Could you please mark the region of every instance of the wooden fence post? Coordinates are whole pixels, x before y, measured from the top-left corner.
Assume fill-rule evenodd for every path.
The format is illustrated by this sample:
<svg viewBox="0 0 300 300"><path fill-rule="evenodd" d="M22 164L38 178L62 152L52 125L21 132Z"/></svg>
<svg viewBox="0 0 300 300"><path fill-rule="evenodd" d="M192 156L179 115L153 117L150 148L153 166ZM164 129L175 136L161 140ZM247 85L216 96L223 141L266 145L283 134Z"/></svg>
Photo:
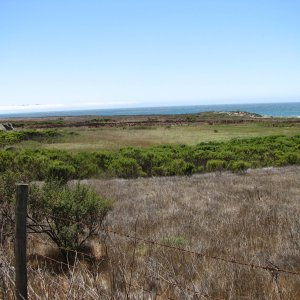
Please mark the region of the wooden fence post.
<svg viewBox="0 0 300 300"><path fill-rule="evenodd" d="M27 184L17 184L16 200L15 223L15 262L16 296L17 300L28 300L27 283L27 275L26 252L27 241L26 233L27 227L26 229L27 224L26 220L27 216L28 187Z"/></svg>

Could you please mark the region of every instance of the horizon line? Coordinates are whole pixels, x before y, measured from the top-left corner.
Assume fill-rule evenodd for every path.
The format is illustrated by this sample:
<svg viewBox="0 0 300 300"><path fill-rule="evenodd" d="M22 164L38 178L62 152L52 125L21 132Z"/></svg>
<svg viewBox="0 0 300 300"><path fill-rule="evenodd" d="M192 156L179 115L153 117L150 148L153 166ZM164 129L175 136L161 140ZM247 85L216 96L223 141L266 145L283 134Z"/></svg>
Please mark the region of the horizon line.
<svg viewBox="0 0 300 300"><path fill-rule="evenodd" d="M289 104L300 103L300 96L299 100L284 102L280 101L268 102L256 102L234 103L224 103L202 104L191 104L183 105L185 104L163 105L155 105L151 106L146 104L140 106L120 107L102 107L102 108L94 106L87 107L83 106L75 105L71 107L66 105L53 105L49 104L41 105L43 104L27 105L3 106L0 105L0 115L17 115L28 114L49 113L53 113L57 112L60 113L67 112L90 111L101 110L105 111L110 110L122 110L156 108L161 108L184 107L195 107L200 106L198 107L213 106L235 106L239 105L241 106L262 104L260 105L277 104ZM10 110L16 107L19 107L19 110L15 111ZM41 108L41 110L37 109L38 110L27 110L29 109L37 108ZM51 107L52 109L48 110L44 110ZM2 108L8 109L3 111Z"/></svg>

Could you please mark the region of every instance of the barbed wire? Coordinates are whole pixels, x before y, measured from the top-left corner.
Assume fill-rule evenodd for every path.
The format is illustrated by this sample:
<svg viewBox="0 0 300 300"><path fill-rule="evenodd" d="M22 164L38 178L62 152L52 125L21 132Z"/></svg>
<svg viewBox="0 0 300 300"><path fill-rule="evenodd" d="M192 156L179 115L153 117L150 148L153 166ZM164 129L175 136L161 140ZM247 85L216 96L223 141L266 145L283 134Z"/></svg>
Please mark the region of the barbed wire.
<svg viewBox="0 0 300 300"><path fill-rule="evenodd" d="M69 269L70 265L70 264L60 261L57 260L48 256L42 255L43 254L39 254L35 256L37 257L41 257L53 262L55 262L57 264L64 265L68 267Z"/></svg>
<svg viewBox="0 0 300 300"><path fill-rule="evenodd" d="M178 283L174 283L167 280L164 277L160 276L161 277L156 277L156 280L162 280L173 286L180 288L181 290L185 290L190 292L196 295L206 298L212 298L207 294L205 294L180 285ZM80 254L84 257L89 257L93 259L100 260L97 256L89 254L79 251L71 249L64 247L62 247L55 245L57 249L65 250L68 251L72 252L76 254ZM39 256L57 263L60 264L65 265L70 267L70 265L64 262L59 261L44 255L39 255ZM38 240L40 244L49 246L49 243L46 242L36 236L35 238ZM135 284L129 283L128 286L136 286ZM146 292L152 293L153 292L148 290L142 289ZM169 298L167 299L174 300L173 298ZM219 299L215 298L213 298L217 300ZM142 288L139 286L138 286L138 287ZM156 295L159 296L161 295Z"/></svg>
<svg viewBox="0 0 300 300"><path fill-rule="evenodd" d="M38 256L45 259L55 263L58 264L66 266L69 268L70 268L70 264L60 261L57 260L48 256L40 254L38 254ZM139 285L132 283L131 283L126 285L129 287L133 287L137 288L142 289L143 292L152 293L154 292L151 290L146 289L143 287ZM184 288L185 290L193 292L195 294L199 294L200 296L200 293L187 288ZM171 283L167 281L169 284L182 288L181 286ZM175 298L170 298L172 297L164 296L169 300L175 300ZM59 284L52 279L51 278L51 282L52 282L59 286ZM36 273L38 273L37 271L32 268L30 268L30 271L32 271ZM156 293L156 296L163 296L163 294ZM42 243L47 245L49 245L46 243ZM79 251L78 253L80 253ZM74 251L75 253L75 250Z"/></svg>
<svg viewBox="0 0 300 300"><path fill-rule="evenodd" d="M153 290L146 289L138 284L131 283L126 285L129 287L134 287L138 289L141 289L143 292L150 293L150 294L153 293ZM43 255L39 255L39 256L51 261L55 262L59 264L66 265L69 267L71 266L67 264L56 260L47 256ZM160 293L156 293L156 296L165 296L166 299L171 300L177 300L174 298L172 298L163 294L164 293L158 294ZM41 275L40 271L34 270L34 268L29 268L29 271L34 273L38 275ZM46 278L48 279L54 284L60 287L61 285L57 282L54 280L50 278ZM216 300L218 300L217 298Z"/></svg>
<svg viewBox="0 0 300 300"><path fill-rule="evenodd" d="M195 295L197 295L206 298L211 298L209 295L200 293L189 288L187 288L175 283L173 283L161 277L162 278L157 277L156 279L162 279L169 284L173 286L192 293ZM39 254L38 256L50 261L54 262L58 264L66 266L69 268L70 268L70 264L60 261L57 260L48 256ZM126 285L129 287L132 287L130 286L137 288L142 289L143 292L152 293L153 293L153 290L146 289L138 284L131 283ZM170 300L174 300L176 299L165 295L163 294L165 293L159 293L155 292L156 296L162 296L166 297L166 299ZM37 273L37 271L32 268L29 270ZM54 283L57 285L60 285L57 283L53 280L50 281ZM213 298L213 299L217 300L221 300L218 298Z"/></svg>
<svg viewBox="0 0 300 300"><path fill-rule="evenodd" d="M114 230L112 230L106 229L107 232L117 235L125 237L130 239L134 239L138 240L147 244L155 245L161 247L170 249L199 256L215 260L217 260L233 264L235 264L243 266L247 266L252 268L261 269L265 270L270 271L285 273L293 275L297 275L300 276L300 273L295 271L286 270L284 269L266 266L252 263L242 262L238 261L234 259L230 259L213 255L211 255L204 253L197 252L193 250L190 250L165 244L160 243L155 241L133 236L128 234L121 233Z"/></svg>
<svg viewBox="0 0 300 300"><path fill-rule="evenodd" d="M152 240L139 237L138 236L120 232L107 227L107 228L100 229L100 231L113 234L115 235L124 237L128 239L135 240L142 242L146 244L155 245L160 247L169 249L180 252L185 253L191 254L196 256L225 262L226 263L234 264L242 266L249 267L252 269L260 269L268 271L287 274L300 276L300 272L293 271L284 269L277 267L273 267L246 262L242 262L235 259L226 258L215 255L211 255L206 253L201 253L196 251L183 248L165 244ZM73 224L81 224L85 226L90 225L95 225L93 224L87 224L81 221L75 222L71 219L63 217L58 217L50 215L50 217L60 220L64 221L73 222Z"/></svg>

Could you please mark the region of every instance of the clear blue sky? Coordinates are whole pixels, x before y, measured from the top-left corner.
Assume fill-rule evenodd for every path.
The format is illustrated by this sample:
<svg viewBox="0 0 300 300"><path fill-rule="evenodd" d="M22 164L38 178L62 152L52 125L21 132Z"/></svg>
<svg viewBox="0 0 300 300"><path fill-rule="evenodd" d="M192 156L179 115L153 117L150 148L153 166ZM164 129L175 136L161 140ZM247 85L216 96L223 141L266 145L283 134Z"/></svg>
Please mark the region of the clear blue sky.
<svg viewBox="0 0 300 300"><path fill-rule="evenodd" d="M11 106L26 105L30 108L36 104L45 109L91 107L163 106L186 104L240 103L278 101L300 101L300 0L140 0L25 0L0 0L0 108Z"/></svg>

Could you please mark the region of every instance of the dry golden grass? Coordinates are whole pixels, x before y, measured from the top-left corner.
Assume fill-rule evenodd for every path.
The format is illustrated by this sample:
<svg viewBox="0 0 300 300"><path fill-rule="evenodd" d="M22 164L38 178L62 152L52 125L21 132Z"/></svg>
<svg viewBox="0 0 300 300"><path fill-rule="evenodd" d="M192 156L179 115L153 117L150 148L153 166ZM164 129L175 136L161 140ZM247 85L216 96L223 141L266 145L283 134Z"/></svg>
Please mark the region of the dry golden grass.
<svg viewBox="0 0 300 300"><path fill-rule="evenodd" d="M229 173L200 175L189 177L155 178L128 180L115 179L111 180L89 180L85 182L92 185L102 194L115 200L115 208L109 215L106 224L111 229L163 243L208 254L250 263L277 267L300 272L300 183L300 166L276 169L253 170L244 175L238 175ZM300 276L267 271L233 264L196 256L110 234L105 237L105 249L101 248L101 254L93 261L78 260L76 266L57 271L52 263L47 263L40 260L30 262L29 279L29 290L31 299L201 299L205 298L220 299L300 299ZM0 298L11 299L13 291L13 270L10 266L10 259L7 255L1 254L2 267L0 273ZM52 255L49 249L42 249L37 240L37 246L29 246L31 254L36 253ZM100 246L95 239L92 249L98 250Z"/></svg>

